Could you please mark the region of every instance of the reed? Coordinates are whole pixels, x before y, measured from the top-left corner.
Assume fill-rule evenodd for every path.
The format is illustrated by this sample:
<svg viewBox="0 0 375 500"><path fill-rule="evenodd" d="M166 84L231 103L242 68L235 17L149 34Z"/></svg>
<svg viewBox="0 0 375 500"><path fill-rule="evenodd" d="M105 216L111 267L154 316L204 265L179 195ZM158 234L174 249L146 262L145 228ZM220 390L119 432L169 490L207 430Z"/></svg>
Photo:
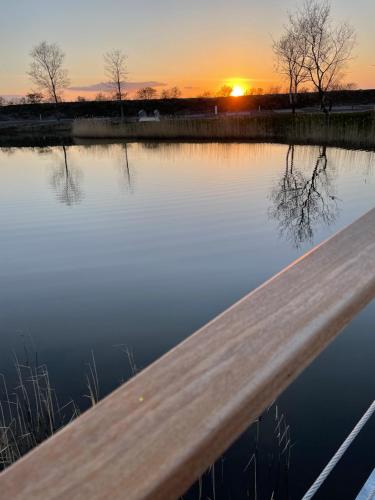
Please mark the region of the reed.
<svg viewBox="0 0 375 500"><path fill-rule="evenodd" d="M71 400L62 405L51 383L48 370L46 364L38 364L37 355L31 356L27 351L24 362L20 362L15 354L14 363L17 385L9 391L5 376L0 373L0 471L11 465L25 454L51 436L81 414L79 406L75 401ZM88 364L88 371L86 375L88 396L92 406L99 401L99 383L94 356L92 352L91 360Z"/></svg>
<svg viewBox="0 0 375 500"><path fill-rule="evenodd" d="M271 113L265 115L191 119L187 118L161 120L160 122L141 122L121 123L108 120L88 119L74 121L72 128L73 137L82 138L112 139L121 138L132 140L247 140L273 141L329 145L347 145L371 148L375 147L375 111L353 113L335 113L327 116L320 113L300 114L295 115Z"/></svg>

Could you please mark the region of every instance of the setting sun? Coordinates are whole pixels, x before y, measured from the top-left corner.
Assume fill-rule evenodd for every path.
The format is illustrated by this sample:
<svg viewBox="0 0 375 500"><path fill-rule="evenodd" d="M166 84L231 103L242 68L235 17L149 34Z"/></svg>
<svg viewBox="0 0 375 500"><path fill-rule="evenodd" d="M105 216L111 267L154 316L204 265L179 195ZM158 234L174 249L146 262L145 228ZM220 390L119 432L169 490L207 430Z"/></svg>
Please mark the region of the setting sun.
<svg viewBox="0 0 375 500"><path fill-rule="evenodd" d="M233 96L237 97L242 96L245 94L245 90L242 86L238 85L234 85L232 91L230 95Z"/></svg>

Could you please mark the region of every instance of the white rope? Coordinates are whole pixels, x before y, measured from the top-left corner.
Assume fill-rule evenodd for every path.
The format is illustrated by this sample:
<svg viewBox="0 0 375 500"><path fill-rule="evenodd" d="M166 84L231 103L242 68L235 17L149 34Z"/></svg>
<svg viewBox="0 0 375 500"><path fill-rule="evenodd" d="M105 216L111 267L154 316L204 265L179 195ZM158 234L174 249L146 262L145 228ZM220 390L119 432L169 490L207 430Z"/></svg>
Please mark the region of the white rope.
<svg viewBox="0 0 375 500"><path fill-rule="evenodd" d="M368 500L373 500L375 497L375 484L369 495L367 499Z"/></svg>
<svg viewBox="0 0 375 500"><path fill-rule="evenodd" d="M307 492L303 497L302 500L309 500L315 495L317 491L326 479L330 473L344 454L350 445L354 440L369 419L375 411L375 400L373 402L349 435L337 451L333 457L313 484Z"/></svg>

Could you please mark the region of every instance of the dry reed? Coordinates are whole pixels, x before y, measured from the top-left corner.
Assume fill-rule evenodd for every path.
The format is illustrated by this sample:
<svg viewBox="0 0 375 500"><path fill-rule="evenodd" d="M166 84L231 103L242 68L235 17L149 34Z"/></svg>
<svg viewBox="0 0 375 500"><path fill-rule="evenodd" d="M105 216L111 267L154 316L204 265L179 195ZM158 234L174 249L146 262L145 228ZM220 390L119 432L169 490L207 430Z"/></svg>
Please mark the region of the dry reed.
<svg viewBox="0 0 375 500"><path fill-rule="evenodd" d="M145 122L119 123L108 120L91 119L77 120L73 123L72 132L74 137L103 139L114 138L123 138L131 140L246 140L273 141L335 145L347 145L371 148L375 147L375 112L335 113L328 116L318 113L292 115L272 113L259 116L236 116L228 117L191 119L187 118L171 119L166 119L159 122Z"/></svg>

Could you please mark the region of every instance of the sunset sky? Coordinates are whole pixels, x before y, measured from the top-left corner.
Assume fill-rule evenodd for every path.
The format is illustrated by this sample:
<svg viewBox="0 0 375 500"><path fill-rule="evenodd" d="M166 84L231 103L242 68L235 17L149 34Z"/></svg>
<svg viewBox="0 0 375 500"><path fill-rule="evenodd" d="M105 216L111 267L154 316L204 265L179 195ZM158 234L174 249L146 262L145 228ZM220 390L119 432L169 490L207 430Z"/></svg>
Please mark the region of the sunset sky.
<svg viewBox="0 0 375 500"><path fill-rule="evenodd" d="M65 96L87 95L87 89L97 93L105 79L103 60L103 53L114 48L122 49L128 55L129 91L151 84L159 90L166 86L178 85L185 96L195 96L204 91L215 91L226 82L241 81L245 86L266 88L281 83L275 71L271 48L272 38L280 35L288 9L293 9L300 3L295 0L231 0L191 0L187 2L164 0L66 0L62 1L46 0L1 0L0 37L0 95L22 95L31 90L32 86L26 74L30 60L29 53L32 47L41 41L57 42L66 54L66 64L74 90L67 92ZM374 22L375 4L374 0L333 0L332 7L334 18L351 21L357 32L356 58L350 67L347 81L356 82L360 88L375 88Z"/></svg>

